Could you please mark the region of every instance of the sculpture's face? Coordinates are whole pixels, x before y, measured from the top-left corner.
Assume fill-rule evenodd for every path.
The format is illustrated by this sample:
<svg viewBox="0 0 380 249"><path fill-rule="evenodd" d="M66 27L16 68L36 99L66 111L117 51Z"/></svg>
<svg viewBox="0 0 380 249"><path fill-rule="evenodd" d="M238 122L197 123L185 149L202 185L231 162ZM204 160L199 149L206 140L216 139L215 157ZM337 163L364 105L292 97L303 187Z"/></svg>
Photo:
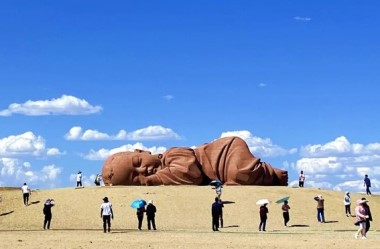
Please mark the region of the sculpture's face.
<svg viewBox="0 0 380 249"><path fill-rule="evenodd" d="M157 154L153 155L149 152L147 151L137 150L131 154L132 158L132 162L135 173L136 172L141 175L148 176L156 173L158 169L161 169L161 162L160 158L163 156L161 154Z"/></svg>
<svg viewBox="0 0 380 249"><path fill-rule="evenodd" d="M140 185L139 176L148 176L156 173L161 167L161 159L162 155L158 154L152 155L149 151L136 150L133 152L125 152L117 153L111 156L107 159L103 168L103 180L106 185L110 184L119 185Z"/></svg>

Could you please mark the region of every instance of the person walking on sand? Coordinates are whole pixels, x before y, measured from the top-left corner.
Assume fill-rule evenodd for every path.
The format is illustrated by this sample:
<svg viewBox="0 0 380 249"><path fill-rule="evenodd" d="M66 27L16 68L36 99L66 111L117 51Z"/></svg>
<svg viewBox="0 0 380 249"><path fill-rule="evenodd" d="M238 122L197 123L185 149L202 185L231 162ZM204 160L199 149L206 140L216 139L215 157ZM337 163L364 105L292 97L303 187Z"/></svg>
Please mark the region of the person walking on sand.
<svg viewBox="0 0 380 249"><path fill-rule="evenodd" d="M23 195L23 201L25 206L28 206L29 204L29 198L31 194L31 190L27 184L28 183L24 183L22 187L21 188Z"/></svg>
<svg viewBox="0 0 380 249"><path fill-rule="evenodd" d="M288 205L288 201L286 200L282 206L283 215L284 221L284 225L287 226L288 221L289 223L290 217L289 212L290 206Z"/></svg>
<svg viewBox="0 0 380 249"><path fill-rule="evenodd" d="M365 233L367 234L370 228L370 222L372 222L372 217L369 205L368 206L368 201L364 197L360 199L365 202L362 204L365 211L365 215L369 217L367 218L366 219L366 224Z"/></svg>
<svg viewBox="0 0 380 249"><path fill-rule="evenodd" d="M300 171L299 181L299 185L300 189L302 187L304 187L305 176L303 170Z"/></svg>
<svg viewBox="0 0 380 249"><path fill-rule="evenodd" d="M137 212L136 213L138 221L138 230L142 230L142 226L144 215L145 210L146 212L145 208L145 204L144 206L137 208Z"/></svg>
<svg viewBox="0 0 380 249"><path fill-rule="evenodd" d="M219 198L219 203L221 208L220 209L220 214L219 218L220 222L220 227L223 228L223 212L224 204L222 200L220 199Z"/></svg>
<svg viewBox="0 0 380 249"><path fill-rule="evenodd" d="M96 174L94 182L96 186L100 186L101 179L101 175L100 174Z"/></svg>
<svg viewBox="0 0 380 249"><path fill-rule="evenodd" d="M350 193L348 192L346 192L343 200L345 208L345 213L347 217L351 217L351 200Z"/></svg>
<svg viewBox="0 0 380 249"><path fill-rule="evenodd" d="M366 219L370 217L367 214L366 216L365 210L363 206L363 203L368 202L365 200L359 200L361 199L357 200L357 207L355 208L356 220L356 224L360 225L359 226L359 228L355 234L355 237L357 240L360 233L362 237L362 239L366 239Z"/></svg>
<svg viewBox="0 0 380 249"><path fill-rule="evenodd" d="M212 230L215 231L219 231L219 220L222 210L221 203L220 205L219 198L217 197L215 197L215 201L212 205L211 209L212 217Z"/></svg>
<svg viewBox="0 0 380 249"><path fill-rule="evenodd" d="M366 173L364 180L364 187L366 187L366 194L370 196L371 196L371 190L370 192L371 183L370 179Z"/></svg>
<svg viewBox="0 0 380 249"><path fill-rule="evenodd" d="M55 204L54 200L52 199L47 199L44 204L43 212L44 216L44 221L43 228L44 230L49 229L50 229L50 226L52 217L52 213L51 209Z"/></svg>
<svg viewBox="0 0 380 249"><path fill-rule="evenodd" d="M149 200L148 203L146 210L147 221L148 229L149 230L151 230L151 225L154 231L155 229L156 231L155 218L155 214L157 210L156 209L155 205L153 204L153 200Z"/></svg>
<svg viewBox="0 0 380 249"><path fill-rule="evenodd" d="M267 204L264 204L260 206L259 212L260 218L259 231L266 231L266 227L267 215L269 212L268 207L267 209Z"/></svg>
<svg viewBox="0 0 380 249"><path fill-rule="evenodd" d="M318 222L325 223L324 206L324 200L322 196L323 195L319 195L315 197L314 196L314 200L318 201L317 202L317 218Z"/></svg>
<svg viewBox="0 0 380 249"><path fill-rule="evenodd" d="M82 187L82 173L80 170L77 174L76 179L77 184L77 188L80 187Z"/></svg>
<svg viewBox="0 0 380 249"><path fill-rule="evenodd" d="M103 220L103 230L105 234L107 231L110 232L111 224L111 218L114 219L113 209L112 208L112 204L109 202L108 197L104 197L103 200L105 202L101 204L101 207L100 216ZM108 225L108 229L107 227Z"/></svg>

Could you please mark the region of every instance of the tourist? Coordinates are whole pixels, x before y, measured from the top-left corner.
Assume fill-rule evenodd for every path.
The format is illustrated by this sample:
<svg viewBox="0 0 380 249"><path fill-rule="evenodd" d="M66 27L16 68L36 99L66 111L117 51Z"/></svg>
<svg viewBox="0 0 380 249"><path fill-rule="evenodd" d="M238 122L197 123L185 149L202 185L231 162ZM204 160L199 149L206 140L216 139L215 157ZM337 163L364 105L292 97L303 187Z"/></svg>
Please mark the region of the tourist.
<svg viewBox="0 0 380 249"><path fill-rule="evenodd" d="M47 199L44 204L43 212L44 216L44 220L43 229L50 229L50 226L52 218L52 213L51 209L55 204L54 200L52 199Z"/></svg>
<svg viewBox="0 0 380 249"><path fill-rule="evenodd" d="M324 200L322 196L323 195L319 195L315 197L314 196L314 200L318 201L317 202L317 218L318 222L325 223L324 206Z"/></svg>
<svg viewBox="0 0 380 249"><path fill-rule="evenodd" d="M371 183L370 179L366 173L364 180L364 187L366 187L366 194L370 196L371 196L371 190L370 192Z"/></svg>
<svg viewBox="0 0 380 249"><path fill-rule="evenodd" d="M22 187L21 188L23 195L23 201L25 206L28 206L29 204L29 198L31 194L31 190L27 184L28 183L24 183Z"/></svg>
<svg viewBox="0 0 380 249"><path fill-rule="evenodd" d="M289 223L290 217L289 213L290 205L289 207L288 202L289 201L285 200L283 206L282 204L282 209L284 221L284 225L287 226L288 221Z"/></svg>
<svg viewBox="0 0 380 249"><path fill-rule="evenodd" d="M267 215L269 212L268 208L267 207L267 203L262 205L261 204L259 211L260 218L259 231L266 231L266 227Z"/></svg>
<svg viewBox="0 0 380 249"><path fill-rule="evenodd" d="M212 217L212 230L215 231L219 231L219 220L222 210L221 203L220 205L219 198L217 197L215 197L215 201L212 205L211 209Z"/></svg>
<svg viewBox="0 0 380 249"><path fill-rule="evenodd" d="M360 233L362 237L362 239L366 239L366 219L370 217L367 214L366 216L365 210L363 206L363 203L368 202L365 200L357 200L357 206L355 209L356 218L356 222L355 224L359 225L359 228L355 234L355 237L357 240Z"/></svg>
<svg viewBox="0 0 380 249"><path fill-rule="evenodd" d="M113 209L112 208L112 204L109 202L108 197L104 197L103 200L105 202L101 204L101 207L100 216L103 220L103 230L105 234L107 231L110 232L111 224L111 218L114 219ZM108 229L107 227L108 225Z"/></svg>
<svg viewBox="0 0 380 249"><path fill-rule="evenodd" d="M343 200L345 208L345 213L347 217L350 217L351 215L351 200L350 193L348 192L346 192Z"/></svg>
<svg viewBox="0 0 380 249"><path fill-rule="evenodd" d="M155 205L153 204L153 200L149 200L148 203L146 210L147 221L148 229L149 230L151 230L151 225L154 231L155 230L156 230L155 218L155 214L157 210L156 209Z"/></svg>

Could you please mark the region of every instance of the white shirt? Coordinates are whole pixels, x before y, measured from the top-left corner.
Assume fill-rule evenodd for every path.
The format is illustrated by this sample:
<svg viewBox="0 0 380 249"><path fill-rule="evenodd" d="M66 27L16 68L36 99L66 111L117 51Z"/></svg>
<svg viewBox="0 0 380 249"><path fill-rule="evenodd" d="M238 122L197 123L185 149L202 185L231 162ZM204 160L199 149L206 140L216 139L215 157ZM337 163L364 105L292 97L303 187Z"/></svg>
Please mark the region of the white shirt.
<svg viewBox="0 0 380 249"><path fill-rule="evenodd" d="M102 215L111 215L112 205L110 202L105 203L101 204L101 209L103 210Z"/></svg>
<svg viewBox="0 0 380 249"><path fill-rule="evenodd" d="M20 188L22 188L22 191L25 195L25 193L29 193L30 191L29 187L27 186L29 185L24 185Z"/></svg>
<svg viewBox="0 0 380 249"><path fill-rule="evenodd" d="M344 200L344 205L350 205L351 204L350 199L350 198L347 194L346 196L345 194L344 198L343 202Z"/></svg>
<svg viewBox="0 0 380 249"><path fill-rule="evenodd" d="M217 187L216 188L216 192L217 194L221 194L222 192L222 186L221 185Z"/></svg>
<svg viewBox="0 0 380 249"><path fill-rule="evenodd" d="M77 174L77 182L81 181L82 175L83 174Z"/></svg>

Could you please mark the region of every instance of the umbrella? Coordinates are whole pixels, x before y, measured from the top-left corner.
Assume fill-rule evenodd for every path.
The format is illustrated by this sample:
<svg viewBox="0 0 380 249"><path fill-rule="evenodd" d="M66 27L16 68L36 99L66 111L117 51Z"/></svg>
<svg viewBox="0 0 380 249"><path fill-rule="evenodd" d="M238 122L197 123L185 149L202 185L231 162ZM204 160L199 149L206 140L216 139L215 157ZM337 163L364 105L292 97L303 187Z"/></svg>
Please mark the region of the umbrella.
<svg viewBox="0 0 380 249"><path fill-rule="evenodd" d="M133 208L140 208L145 206L146 205L146 201L142 199L136 199L138 200L134 200L131 204L130 206Z"/></svg>
<svg viewBox="0 0 380 249"><path fill-rule="evenodd" d="M285 197L284 197L276 201L277 205L278 204L282 203L286 201L291 197L289 196Z"/></svg>
<svg viewBox="0 0 380 249"><path fill-rule="evenodd" d="M271 202L267 199L262 199L258 201L257 200L256 204L259 205L269 204Z"/></svg>
<svg viewBox="0 0 380 249"><path fill-rule="evenodd" d="M211 187L212 186L216 186L217 187L223 185L223 184L220 180L216 179L218 180L214 180L210 182Z"/></svg>

